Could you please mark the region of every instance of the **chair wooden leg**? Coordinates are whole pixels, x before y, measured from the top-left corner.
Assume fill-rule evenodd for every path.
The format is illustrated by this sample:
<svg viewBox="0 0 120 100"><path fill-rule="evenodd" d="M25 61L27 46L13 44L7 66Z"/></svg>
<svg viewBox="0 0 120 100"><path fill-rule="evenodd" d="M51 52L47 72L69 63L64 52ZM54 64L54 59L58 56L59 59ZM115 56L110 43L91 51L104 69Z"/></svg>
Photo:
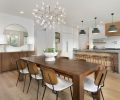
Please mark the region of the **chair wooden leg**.
<svg viewBox="0 0 120 100"><path fill-rule="evenodd" d="M101 88L100 91L103 99L104 100L104 98L103 93Z"/></svg>
<svg viewBox="0 0 120 100"><path fill-rule="evenodd" d="M28 86L27 93L28 93L31 83L32 77L30 75L30 81Z"/></svg>
<svg viewBox="0 0 120 100"><path fill-rule="evenodd" d="M38 100L39 94L38 96L39 92L39 85L40 81L38 79L37 83L38 81L38 85L37 94L37 100Z"/></svg>
<svg viewBox="0 0 120 100"><path fill-rule="evenodd" d="M46 86L45 86L42 98L42 100L44 99L44 97L46 90Z"/></svg>
<svg viewBox="0 0 120 100"><path fill-rule="evenodd" d="M58 100L58 98L59 92L56 92L56 100Z"/></svg>
<svg viewBox="0 0 120 100"><path fill-rule="evenodd" d="M24 82L23 91L24 93L25 87L26 79L26 75L24 75L25 79L24 77Z"/></svg>
<svg viewBox="0 0 120 100"><path fill-rule="evenodd" d="M18 78L16 83L16 87L18 85L19 77L20 77L20 73L19 72Z"/></svg>
<svg viewBox="0 0 120 100"><path fill-rule="evenodd" d="M95 93L92 93L93 100L96 100L96 96Z"/></svg>
<svg viewBox="0 0 120 100"><path fill-rule="evenodd" d="M71 96L72 100L73 100L72 88L71 86L70 88Z"/></svg>

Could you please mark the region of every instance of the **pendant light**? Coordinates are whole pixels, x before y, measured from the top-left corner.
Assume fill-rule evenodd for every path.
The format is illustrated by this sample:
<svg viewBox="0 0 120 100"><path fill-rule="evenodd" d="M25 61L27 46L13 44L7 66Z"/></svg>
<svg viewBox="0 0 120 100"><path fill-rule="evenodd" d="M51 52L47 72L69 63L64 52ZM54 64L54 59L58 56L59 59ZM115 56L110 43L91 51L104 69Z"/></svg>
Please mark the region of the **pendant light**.
<svg viewBox="0 0 120 100"><path fill-rule="evenodd" d="M96 21L97 17L93 18L95 19L95 27L93 28L92 33L95 33L93 34L97 33L96 34L99 33L100 33L100 31L97 27Z"/></svg>
<svg viewBox="0 0 120 100"><path fill-rule="evenodd" d="M116 27L113 22L113 19L114 13L111 13L112 18L112 22L110 26L109 27L108 32L117 32L118 31Z"/></svg>
<svg viewBox="0 0 120 100"><path fill-rule="evenodd" d="M83 21L81 21L82 25L82 30L80 30L79 34L86 34L85 30L83 28Z"/></svg>

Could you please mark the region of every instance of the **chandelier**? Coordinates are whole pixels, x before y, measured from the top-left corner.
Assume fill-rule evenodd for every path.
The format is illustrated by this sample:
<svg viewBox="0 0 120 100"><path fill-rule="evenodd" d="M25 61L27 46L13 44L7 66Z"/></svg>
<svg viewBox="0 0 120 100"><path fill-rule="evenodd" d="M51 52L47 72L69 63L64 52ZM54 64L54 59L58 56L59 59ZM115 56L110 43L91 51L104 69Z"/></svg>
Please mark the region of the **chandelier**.
<svg viewBox="0 0 120 100"><path fill-rule="evenodd" d="M51 2L50 2L51 0L46 0L48 1L42 0L37 0L40 2L36 4L35 3L35 8L33 9L33 13L32 13L34 17L35 22L39 24L42 28L43 29L50 28L48 29L54 28L56 24L65 24L65 20L64 22L65 17L65 13L64 8L63 8L60 6L58 1L54 2L56 0L54 0Z"/></svg>

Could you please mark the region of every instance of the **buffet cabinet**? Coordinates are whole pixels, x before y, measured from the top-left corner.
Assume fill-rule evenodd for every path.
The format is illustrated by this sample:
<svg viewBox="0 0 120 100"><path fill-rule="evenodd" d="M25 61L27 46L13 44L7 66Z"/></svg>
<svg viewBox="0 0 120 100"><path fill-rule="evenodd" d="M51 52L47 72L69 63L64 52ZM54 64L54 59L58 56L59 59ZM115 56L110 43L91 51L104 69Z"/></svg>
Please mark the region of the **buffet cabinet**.
<svg viewBox="0 0 120 100"><path fill-rule="evenodd" d="M24 51L20 52L4 52L0 53L0 72L10 71L11 70L15 70L17 68L16 65L16 61L22 57L28 57L34 54L34 51Z"/></svg>

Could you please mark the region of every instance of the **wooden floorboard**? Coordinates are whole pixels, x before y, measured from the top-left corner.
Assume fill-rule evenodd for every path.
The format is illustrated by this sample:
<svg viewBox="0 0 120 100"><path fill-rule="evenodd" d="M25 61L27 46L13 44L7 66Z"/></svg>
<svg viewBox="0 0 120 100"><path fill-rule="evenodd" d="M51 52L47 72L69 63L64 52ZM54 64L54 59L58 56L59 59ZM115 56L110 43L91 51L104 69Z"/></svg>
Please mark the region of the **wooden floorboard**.
<svg viewBox="0 0 120 100"><path fill-rule="evenodd" d="M23 82L19 82L18 86L16 88L16 83L17 77L18 75L16 71L10 71L12 72L7 72L0 74L0 100L36 100L37 84L38 83L34 80L32 81L30 90L28 94L26 92L29 80L28 77L26 81L26 86L24 94L22 91L23 87ZM120 75L115 73L109 72L106 79L105 86L103 89L103 93L104 93L105 100L120 100ZM71 97L69 89L68 89L64 91L59 94L59 100L71 100ZM55 94L54 94L48 89L47 88L47 92L46 92L44 100L55 100ZM43 86L42 88L40 84L39 100L41 100L41 99L43 92ZM92 100L92 99L86 92L85 95L85 100Z"/></svg>

